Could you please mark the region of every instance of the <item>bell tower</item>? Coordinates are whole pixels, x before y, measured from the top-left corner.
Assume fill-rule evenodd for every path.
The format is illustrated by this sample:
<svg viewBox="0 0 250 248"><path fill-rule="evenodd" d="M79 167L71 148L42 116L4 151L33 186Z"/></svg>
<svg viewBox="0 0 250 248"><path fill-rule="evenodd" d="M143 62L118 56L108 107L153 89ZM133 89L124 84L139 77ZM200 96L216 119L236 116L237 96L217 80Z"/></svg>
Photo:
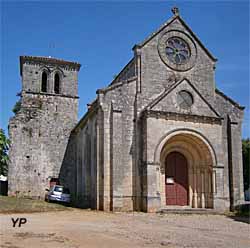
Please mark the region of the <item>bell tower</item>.
<svg viewBox="0 0 250 248"><path fill-rule="evenodd" d="M78 74L81 65L78 63L47 57L20 56L20 72L22 79L21 104L20 110L10 119L9 126L9 135L11 141L9 171L8 175L9 179L9 195L17 194L26 195L39 198L44 196L45 189L49 187L51 179L58 178L63 160L66 148L71 131L77 122L78 106Z"/></svg>

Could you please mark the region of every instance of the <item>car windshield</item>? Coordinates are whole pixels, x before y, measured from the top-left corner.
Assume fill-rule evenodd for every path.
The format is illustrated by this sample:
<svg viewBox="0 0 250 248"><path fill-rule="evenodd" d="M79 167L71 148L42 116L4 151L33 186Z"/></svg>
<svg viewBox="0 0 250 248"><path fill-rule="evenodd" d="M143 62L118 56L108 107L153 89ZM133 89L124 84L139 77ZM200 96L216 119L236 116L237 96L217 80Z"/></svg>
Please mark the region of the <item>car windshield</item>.
<svg viewBox="0 0 250 248"><path fill-rule="evenodd" d="M63 187L55 186L54 191L59 192L63 192Z"/></svg>
<svg viewBox="0 0 250 248"><path fill-rule="evenodd" d="M54 191L56 192L60 192L66 194L70 194L69 189L67 188L65 188L61 186L55 186Z"/></svg>

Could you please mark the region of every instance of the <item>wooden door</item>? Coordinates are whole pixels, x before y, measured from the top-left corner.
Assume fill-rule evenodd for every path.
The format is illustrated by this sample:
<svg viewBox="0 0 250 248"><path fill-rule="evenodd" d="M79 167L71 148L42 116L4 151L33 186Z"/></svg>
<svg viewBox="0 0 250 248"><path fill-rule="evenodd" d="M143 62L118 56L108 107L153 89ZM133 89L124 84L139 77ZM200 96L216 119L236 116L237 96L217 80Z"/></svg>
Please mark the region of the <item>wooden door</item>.
<svg viewBox="0 0 250 248"><path fill-rule="evenodd" d="M171 152L167 157L165 165L165 183L166 201L166 205L182 205L180 206L188 205L188 170L187 161L185 157L180 153L176 152Z"/></svg>
<svg viewBox="0 0 250 248"><path fill-rule="evenodd" d="M50 185L49 186L51 187L55 185L60 185L59 180L58 178L51 178L50 181Z"/></svg>

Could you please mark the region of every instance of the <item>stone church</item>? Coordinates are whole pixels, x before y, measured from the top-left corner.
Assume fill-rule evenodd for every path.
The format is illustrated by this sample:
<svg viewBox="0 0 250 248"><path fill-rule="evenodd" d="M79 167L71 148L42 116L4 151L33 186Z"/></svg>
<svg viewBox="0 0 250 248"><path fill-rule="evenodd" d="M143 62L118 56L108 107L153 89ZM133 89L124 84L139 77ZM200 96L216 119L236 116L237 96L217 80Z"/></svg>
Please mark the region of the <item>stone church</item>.
<svg viewBox="0 0 250 248"><path fill-rule="evenodd" d="M211 208L219 210L229 209L243 200L243 183L241 137L241 128L244 108L215 87L215 77L216 59L203 44L181 17L177 8L172 8L173 16L153 33L140 43L133 47L134 56L107 87L97 90L96 97L88 106L88 111L79 121L77 120L78 104L78 75L80 64L48 57L20 56L20 71L22 79L21 110L9 121L9 133L12 143L10 152L9 177L9 195L17 194L43 198L45 191L53 180L57 180L70 189L75 206L110 211L140 211L153 212L168 206L188 206L192 208Z"/></svg>

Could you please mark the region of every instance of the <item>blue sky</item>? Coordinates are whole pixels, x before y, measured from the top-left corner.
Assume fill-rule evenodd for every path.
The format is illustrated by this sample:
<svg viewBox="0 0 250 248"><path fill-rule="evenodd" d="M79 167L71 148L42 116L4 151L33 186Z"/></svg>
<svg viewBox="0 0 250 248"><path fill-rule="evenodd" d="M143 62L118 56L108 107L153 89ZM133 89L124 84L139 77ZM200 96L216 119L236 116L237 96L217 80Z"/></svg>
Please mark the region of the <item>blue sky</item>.
<svg viewBox="0 0 250 248"><path fill-rule="evenodd" d="M213 55L218 59L216 73L216 84L219 89L242 105L246 106L243 128L243 137L249 137L250 132L249 105L249 1L243 1L127 1L90 1L59 1L1 1L1 68L0 73L1 89L0 127L7 131L8 119L13 115L11 110L17 99L16 94L21 88L21 80L19 70L19 55L50 56L80 62L82 66L79 75L79 94L80 98L79 113L79 118L86 112L86 104L94 99L96 90L109 84L112 79L133 56L132 47L141 41L173 15L170 10L175 4L179 7L181 15L186 22L197 35Z"/></svg>

